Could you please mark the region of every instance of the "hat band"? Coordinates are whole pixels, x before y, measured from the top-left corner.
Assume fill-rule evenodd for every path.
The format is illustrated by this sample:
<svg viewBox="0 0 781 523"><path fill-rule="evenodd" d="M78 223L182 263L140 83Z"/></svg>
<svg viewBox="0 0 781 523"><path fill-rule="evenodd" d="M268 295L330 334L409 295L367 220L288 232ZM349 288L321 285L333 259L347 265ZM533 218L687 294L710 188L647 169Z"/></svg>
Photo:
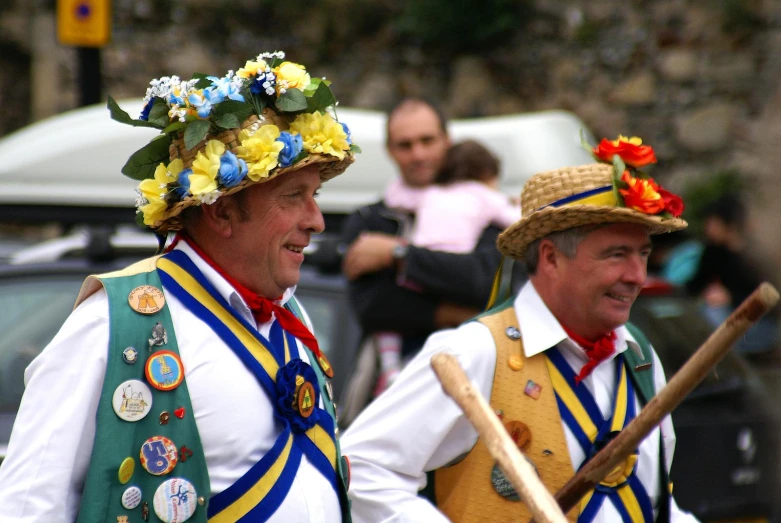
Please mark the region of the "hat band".
<svg viewBox="0 0 781 523"><path fill-rule="evenodd" d="M549 207L558 207L574 205L588 205L612 207L616 207L618 203L615 193L613 189L613 185L608 185L572 195L566 197L539 208L539 210Z"/></svg>

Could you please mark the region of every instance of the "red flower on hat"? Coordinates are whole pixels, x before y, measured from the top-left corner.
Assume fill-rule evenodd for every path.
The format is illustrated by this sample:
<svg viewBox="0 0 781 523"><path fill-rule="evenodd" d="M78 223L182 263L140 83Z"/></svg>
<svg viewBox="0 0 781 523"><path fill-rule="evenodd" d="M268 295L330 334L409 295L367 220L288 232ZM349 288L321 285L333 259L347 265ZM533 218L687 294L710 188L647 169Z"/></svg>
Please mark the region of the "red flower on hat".
<svg viewBox="0 0 781 523"><path fill-rule="evenodd" d="M684 209L684 203L680 197L660 187L657 189L664 203L664 207L665 211L669 212L672 216L677 218L680 217Z"/></svg>
<svg viewBox="0 0 781 523"><path fill-rule="evenodd" d="M653 163L657 161L655 154L652 147L642 145L642 140L637 137L628 138L620 134L616 140L608 140L603 138L601 142L593 149L593 154L600 160L610 163L612 163L614 155L618 155L627 165L637 168Z"/></svg>
<svg viewBox="0 0 781 523"><path fill-rule="evenodd" d="M652 178L639 178L631 176L628 170L624 172L620 180L625 183L628 188L619 188L619 191L623 197L625 205L630 208L645 214L654 215L660 213L665 210L665 203L659 191L659 187Z"/></svg>

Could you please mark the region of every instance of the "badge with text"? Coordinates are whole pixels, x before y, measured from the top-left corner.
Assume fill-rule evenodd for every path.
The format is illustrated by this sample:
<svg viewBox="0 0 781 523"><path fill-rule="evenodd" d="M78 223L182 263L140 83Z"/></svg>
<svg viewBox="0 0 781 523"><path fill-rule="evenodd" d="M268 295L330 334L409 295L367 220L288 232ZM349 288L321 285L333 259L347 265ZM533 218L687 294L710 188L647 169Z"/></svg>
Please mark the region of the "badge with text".
<svg viewBox="0 0 781 523"><path fill-rule="evenodd" d="M147 315L154 314L161 310L165 302L165 297L161 290L151 285L143 285L133 289L128 296L128 301L131 308L137 312Z"/></svg>
<svg viewBox="0 0 781 523"><path fill-rule="evenodd" d="M124 492L121 498L121 503L124 508L130 510L134 509L140 505L142 498L142 492L140 488L136 486L129 486Z"/></svg>
<svg viewBox="0 0 781 523"><path fill-rule="evenodd" d="M146 384L139 380L127 380L118 386L114 393L112 400L112 405L117 416L126 421L133 422L143 419L149 412L152 406L152 393L150 389Z"/></svg>
<svg viewBox="0 0 781 523"><path fill-rule="evenodd" d="M173 352L165 350L161 350L156 352L149 357L145 366L145 374L148 381L154 388L163 391L167 391L172 390L179 386L184 378L184 370L181 360L178 355Z"/></svg>
<svg viewBox="0 0 781 523"><path fill-rule="evenodd" d="M140 453L140 459L142 467L150 473L154 475L164 475L172 471L176 465L178 460L178 451L176 445L168 438L161 436L155 436L146 440L142 446Z"/></svg>
<svg viewBox="0 0 781 523"><path fill-rule="evenodd" d="M188 520L194 513L197 507L197 502L198 498L195 488L191 482L183 478L178 477L169 479L162 483L157 489L153 498L153 507L159 519L165 523L182 523Z"/></svg>

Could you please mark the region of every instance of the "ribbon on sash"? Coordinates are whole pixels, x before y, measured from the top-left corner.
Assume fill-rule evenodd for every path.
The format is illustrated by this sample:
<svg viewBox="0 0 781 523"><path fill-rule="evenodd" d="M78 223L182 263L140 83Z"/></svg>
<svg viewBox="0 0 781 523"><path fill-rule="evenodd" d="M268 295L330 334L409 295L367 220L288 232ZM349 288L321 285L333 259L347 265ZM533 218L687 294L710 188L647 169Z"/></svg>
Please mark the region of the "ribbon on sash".
<svg viewBox="0 0 781 523"><path fill-rule="evenodd" d="M209 523L244 522L262 522L269 519L287 496L303 455L326 478L338 496L338 485L334 420L319 404L317 393L312 415L317 421L305 430L291 425L291 421L276 406L274 415L285 427L272 448L243 476L228 488L210 499L208 513ZM277 377L284 366L301 364L297 340L274 321L267 340L224 300L183 251L174 250L161 257L156 264L163 286L192 312L206 323L240 359L256 378L275 406L280 395L277 389ZM319 384L313 383L315 390L319 392Z"/></svg>
<svg viewBox="0 0 781 523"><path fill-rule="evenodd" d="M616 371L616 382L611 419L604 419L596 402L585 385L576 385L575 374L557 348L547 351L547 364L561 417L575 437L587 457L584 464L602 448L636 416L636 406L634 386L628 376L623 356L619 354L615 359ZM635 453L609 474L597 487L584 497L580 504L581 510L578 523L591 523L605 501L610 500L625 523L653 522L653 508L649 495L637 476L636 471L637 454Z"/></svg>

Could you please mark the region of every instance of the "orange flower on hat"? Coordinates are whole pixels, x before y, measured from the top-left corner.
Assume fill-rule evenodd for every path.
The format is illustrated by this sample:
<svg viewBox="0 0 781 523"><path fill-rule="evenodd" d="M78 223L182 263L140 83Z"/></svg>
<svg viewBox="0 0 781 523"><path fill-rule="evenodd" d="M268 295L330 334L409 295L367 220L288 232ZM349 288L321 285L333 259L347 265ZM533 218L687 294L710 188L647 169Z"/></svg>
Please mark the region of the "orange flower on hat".
<svg viewBox="0 0 781 523"><path fill-rule="evenodd" d="M636 178L630 175L629 171L624 171L621 179L627 186L627 188L618 188L624 199L625 206L645 214L653 215L658 214L665 210L665 202L659 192L660 189L653 179Z"/></svg>
<svg viewBox="0 0 781 523"><path fill-rule="evenodd" d="M642 145L642 139L635 137L628 138L620 134L616 140L612 140L603 139L597 146L593 148L593 154L599 159L608 163L612 163L614 155L618 155L627 165L637 168L653 163L657 161L655 154L651 146Z"/></svg>
<svg viewBox="0 0 781 523"><path fill-rule="evenodd" d="M680 197L660 187L657 189L664 203L665 211L669 212L672 216L677 218L680 217L684 209L684 203Z"/></svg>

